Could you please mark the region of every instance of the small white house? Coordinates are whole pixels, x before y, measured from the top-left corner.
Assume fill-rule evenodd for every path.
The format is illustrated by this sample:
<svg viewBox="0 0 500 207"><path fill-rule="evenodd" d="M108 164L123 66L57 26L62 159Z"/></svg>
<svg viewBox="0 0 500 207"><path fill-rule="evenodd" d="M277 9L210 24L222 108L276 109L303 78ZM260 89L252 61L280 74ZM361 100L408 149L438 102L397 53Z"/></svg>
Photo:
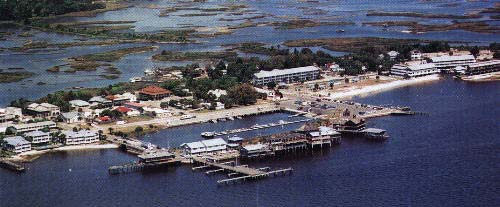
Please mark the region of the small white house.
<svg viewBox="0 0 500 207"><path fill-rule="evenodd" d="M66 113L62 113L60 116L62 120L66 123L70 124L73 123L80 123L84 122L84 117L78 112L68 112Z"/></svg>
<svg viewBox="0 0 500 207"><path fill-rule="evenodd" d="M69 101L69 105L70 103L71 107L76 108L83 108L91 106L89 105L91 104L87 102L82 100L71 100L73 101Z"/></svg>
<svg viewBox="0 0 500 207"><path fill-rule="evenodd" d="M399 54L399 52L395 51L391 51L387 53L387 54L391 60L394 60Z"/></svg>
<svg viewBox="0 0 500 207"><path fill-rule="evenodd" d="M19 153L30 151L31 151L31 143L26 140L23 137L17 136L13 137L10 137L4 138L4 142L3 147L4 149L12 152Z"/></svg>
<svg viewBox="0 0 500 207"><path fill-rule="evenodd" d="M225 140L221 138L217 138L215 139L205 140L196 142L186 143L182 144L181 147L183 150L183 154L186 155L191 155L205 153L209 153L214 152L223 151L227 149L227 144Z"/></svg>
<svg viewBox="0 0 500 207"><path fill-rule="evenodd" d="M221 96L225 95L223 96L227 95L227 91L225 90L220 89L216 89L214 90L210 90L209 89L208 94L213 94L218 100Z"/></svg>

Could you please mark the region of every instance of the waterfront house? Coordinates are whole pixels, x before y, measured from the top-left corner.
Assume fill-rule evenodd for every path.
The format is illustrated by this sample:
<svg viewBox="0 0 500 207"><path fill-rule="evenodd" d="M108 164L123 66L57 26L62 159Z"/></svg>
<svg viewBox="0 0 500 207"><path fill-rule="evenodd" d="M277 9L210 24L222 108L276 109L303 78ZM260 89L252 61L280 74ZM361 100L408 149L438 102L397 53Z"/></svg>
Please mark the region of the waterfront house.
<svg viewBox="0 0 500 207"><path fill-rule="evenodd" d="M31 143L24 139L23 137L19 136L16 136L12 137L8 137L3 139L4 142L3 147L5 150L13 152L18 153L26 152L31 150Z"/></svg>
<svg viewBox="0 0 500 207"><path fill-rule="evenodd" d="M396 76L412 78L414 77L418 77L435 74L439 73L439 71L434 63L414 63L410 64L396 64L392 67L390 71L391 75L395 75Z"/></svg>
<svg viewBox="0 0 500 207"><path fill-rule="evenodd" d="M452 69L458 66L466 66L472 63L476 63L475 57L472 55L460 55L452 56L448 55L444 55L442 56L432 57L431 59L432 61L438 69L443 70Z"/></svg>
<svg viewBox="0 0 500 207"><path fill-rule="evenodd" d="M252 82L255 85L260 86L265 85L271 82L280 83L285 82L283 83L288 83L313 80L320 78L320 71L318 67L314 66L305 66L307 67L302 67L287 69L275 69L271 71L265 71L263 70L257 73L255 73Z"/></svg>
<svg viewBox="0 0 500 207"><path fill-rule="evenodd" d="M271 148L271 150L276 151L284 151L288 150L305 149L307 146L307 142L308 142L305 135L300 133L290 132L285 132L287 133L282 133L265 136L261 137L263 141L263 144L268 144Z"/></svg>
<svg viewBox="0 0 500 207"><path fill-rule="evenodd" d="M215 139L205 140L196 142L186 143L182 144L181 147L183 150L183 154L186 155L192 155L206 153L211 153L215 152L224 151L227 149L227 144L225 140L221 138L217 138Z"/></svg>
<svg viewBox="0 0 500 207"><path fill-rule="evenodd" d="M113 102L100 96L95 96L90 99L89 102L92 106L97 106L103 108L111 107Z"/></svg>
<svg viewBox="0 0 500 207"><path fill-rule="evenodd" d="M62 113L60 116L60 117L63 121L64 122L69 124L76 123L83 123L84 121L84 117L80 114L82 113L71 111L73 112Z"/></svg>
<svg viewBox="0 0 500 207"><path fill-rule="evenodd" d="M97 132L88 130L81 130L76 132L74 131L69 130L65 131L62 131L62 134L64 134L63 143L66 145L72 145L89 144L94 143L99 141L99 135Z"/></svg>
<svg viewBox="0 0 500 207"><path fill-rule="evenodd" d="M27 114L31 115L35 117L44 118L54 118L60 115L60 108L57 106L47 103L43 103L39 104L37 103L33 103L29 105L28 106L26 109Z"/></svg>
<svg viewBox="0 0 500 207"><path fill-rule="evenodd" d="M172 92L171 91L160 87L154 86L147 86L139 91L139 99L142 100L146 101L147 100L161 100L164 98L171 96Z"/></svg>
<svg viewBox="0 0 500 207"><path fill-rule="evenodd" d="M30 142L32 143L30 144L44 144L50 142L51 140L50 134L48 132L36 131L31 131L33 132L28 132L23 134L23 137Z"/></svg>
<svg viewBox="0 0 500 207"><path fill-rule="evenodd" d="M69 105L70 103L71 107L76 109L89 107L90 105L90 103L82 100L71 100L70 102L69 100Z"/></svg>
<svg viewBox="0 0 500 207"><path fill-rule="evenodd" d="M14 125L11 127L14 133L22 133L27 132L40 130L46 128L52 129L57 127L56 123L52 121L42 121L44 122L39 122L22 124L18 124Z"/></svg>
<svg viewBox="0 0 500 207"><path fill-rule="evenodd" d="M317 129L319 130L309 132L306 136L307 136L308 143L313 149L316 145L321 147L326 144L330 146L335 143L339 143L340 141L340 136L341 134L330 127L321 126Z"/></svg>
<svg viewBox="0 0 500 207"><path fill-rule="evenodd" d="M364 119L358 118L347 118L349 119L343 118L338 119L332 120L332 127L336 129L341 132L360 131L364 129L366 124Z"/></svg>
<svg viewBox="0 0 500 207"><path fill-rule="evenodd" d="M12 121L16 119L22 119L23 115L22 114L22 110L21 108L13 107L7 107L5 108L0 108L0 123L4 123L10 121Z"/></svg>

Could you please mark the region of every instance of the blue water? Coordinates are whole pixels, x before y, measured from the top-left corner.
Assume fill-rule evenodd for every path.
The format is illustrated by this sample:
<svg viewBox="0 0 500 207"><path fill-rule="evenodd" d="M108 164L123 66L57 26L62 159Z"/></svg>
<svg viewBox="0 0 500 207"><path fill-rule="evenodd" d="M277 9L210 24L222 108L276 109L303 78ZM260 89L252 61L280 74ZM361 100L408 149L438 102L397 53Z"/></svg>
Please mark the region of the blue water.
<svg viewBox="0 0 500 207"><path fill-rule="evenodd" d="M27 173L19 175L0 169L0 206L204 206L499 206L500 200L498 196L500 179L499 151L500 147L498 118L500 114L498 109L500 84L496 82L475 84L446 79L441 81L410 87L401 88L356 100L361 102L377 104L406 105L427 115L385 117L369 120L369 125L387 129L391 138L382 143L367 142L362 139L344 139L341 145L329 150L275 159L263 162L250 163L251 166L294 167L293 175L230 186L217 186L216 181L223 175L207 176L200 172L192 172L190 167L180 167L166 171L151 173L136 173L113 176L107 174L107 168L111 165L120 164L135 160L133 156L113 150L48 154L30 164ZM286 119L285 113L251 117L231 122L180 127L166 130L143 138L163 146L169 145L174 146L185 141L200 140L199 131L227 129ZM274 132L289 130L274 127ZM257 135L249 134L242 137Z"/></svg>

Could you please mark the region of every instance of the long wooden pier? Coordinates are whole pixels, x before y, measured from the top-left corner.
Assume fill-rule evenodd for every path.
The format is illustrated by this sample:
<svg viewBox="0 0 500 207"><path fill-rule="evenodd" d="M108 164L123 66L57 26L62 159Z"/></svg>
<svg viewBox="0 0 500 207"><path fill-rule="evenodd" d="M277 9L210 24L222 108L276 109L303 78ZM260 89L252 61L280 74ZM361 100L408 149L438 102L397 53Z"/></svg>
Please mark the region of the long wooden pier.
<svg viewBox="0 0 500 207"><path fill-rule="evenodd" d="M193 170L209 168L217 168L215 169L206 171L205 174L210 175L214 173L221 172L230 172L226 175L231 178L219 180L216 182L219 184L227 184L236 183L241 181L262 179L267 177L274 176L282 175L291 174L292 168L281 169L270 171L270 167L256 168L252 168L247 165L229 165L235 162L216 163L207 161L206 159L197 157L193 157L193 161L204 164L202 165L204 166L194 167L193 166ZM232 177L236 175L243 175L238 177Z"/></svg>

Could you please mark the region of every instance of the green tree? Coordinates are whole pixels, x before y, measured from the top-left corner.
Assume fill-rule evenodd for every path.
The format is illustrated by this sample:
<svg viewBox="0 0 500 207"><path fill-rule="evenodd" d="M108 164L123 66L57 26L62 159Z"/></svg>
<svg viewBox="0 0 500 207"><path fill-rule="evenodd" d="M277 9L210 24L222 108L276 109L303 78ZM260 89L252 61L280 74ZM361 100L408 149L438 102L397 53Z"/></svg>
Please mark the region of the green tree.
<svg viewBox="0 0 500 207"><path fill-rule="evenodd" d="M233 100L235 104L242 105L246 105L255 104L257 101L258 94L256 90L254 89L252 85L246 83L238 85L232 88L228 91L228 97Z"/></svg>

